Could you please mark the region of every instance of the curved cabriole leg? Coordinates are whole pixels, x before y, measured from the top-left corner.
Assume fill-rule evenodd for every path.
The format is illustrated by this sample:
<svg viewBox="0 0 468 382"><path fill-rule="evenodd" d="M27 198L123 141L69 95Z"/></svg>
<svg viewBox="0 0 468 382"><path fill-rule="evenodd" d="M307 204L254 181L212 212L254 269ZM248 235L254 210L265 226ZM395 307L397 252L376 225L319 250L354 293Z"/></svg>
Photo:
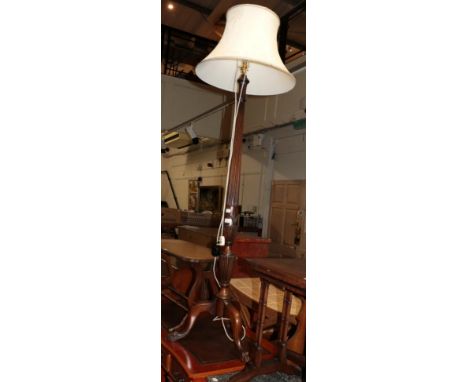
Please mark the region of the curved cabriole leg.
<svg viewBox="0 0 468 382"><path fill-rule="evenodd" d="M234 342L241 355L242 361L247 363L250 359L248 351L245 351L243 347L241 342L242 330L242 321L241 317L240 312L231 302L226 305L226 312L230 320L232 333Z"/></svg>
<svg viewBox="0 0 468 382"><path fill-rule="evenodd" d="M199 264L195 264L191 266L194 273L193 280L194 280L193 284L188 294L188 306L190 307L195 304L195 303L200 297L202 293L202 286L204 282L202 266Z"/></svg>
<svg viewBox="0 0 468 382"><path fill-rule="evenodd" d="M194 324L197 318L200 314L204 312L208 312L214 315L214 303L211 301L207 301L205 302L201 302L196 304L191 307L183 321L177 327L173 328L177 330L174 330L168 335L168 339L173 342L183 338L188 335Z"/></svg>
<svg viewBox="0 0 468 382"><path fill-rule="evenodd" d="M187 313L180 322L180 323L173 327L168 330L169 332L173 332L178 330L182 327L186 320L188 316Z"/></svg>

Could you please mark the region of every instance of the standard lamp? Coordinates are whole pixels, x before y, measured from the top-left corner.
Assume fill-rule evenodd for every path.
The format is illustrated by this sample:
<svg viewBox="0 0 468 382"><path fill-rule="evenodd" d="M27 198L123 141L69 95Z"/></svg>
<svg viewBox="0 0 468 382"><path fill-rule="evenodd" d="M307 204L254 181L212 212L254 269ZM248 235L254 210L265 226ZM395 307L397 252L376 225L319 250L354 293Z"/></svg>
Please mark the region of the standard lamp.
<svg viewBox="0 0 468 382"><path fill-rule="evenodd" d="M231 322L231 327L234 341L245 362L249 359L248 353L243 350L241 342L241 320L239 311L234 303L230 289L230 280L236 256L231 250L236 235L239 212L239 195L241 156L245 99L246 95L268 96L287 92L295 86L295 77L287 70L278 53L277 34L280 22L279 17L271 10L263 6L248 4L242 4L230 8L226 14L226 24L224 32L218 44L210 54L196 66L195 71L199 78L212 86L235 93L234 114L226 185L221 224L218 233L218 243L222 249L218 260L219 272L218 278L220 288L213 305L200 304L190 312L182 331L171 334L175 341L185 335L193 324L196 315L203 311L215 311L217 316L223 318L227 316Z"/></svg>
<svg viewBox="0 0 468 382"><path fill-rule="evenodd" d="M213 86L236 94L233 129L231 140L230 159L222 222L223 233L218 240L222 247L221 255L219 259L219 277L220 289L217 295L216 308L216 316L223 317L226 312L230 320L234 340L244 359L248 358L242 348L240 341L240 319L238 311L232 303L232 295L230 289L230 280L236 256L232 249L237 229L241 160L241 156L245 99L246 95L268 96L289 92L295 85L295 77L287 70L278 53L277 34L280 22L279 17L271 10L263 6L247 4L231 7L226 13L226 26L221 39L215 48L195 69L197 76L205 82Z"/></svg>
<svg viewBox="0 0 468 382"><path fill-rule="evenodd" d="M247 95L269 96L288 92L295 86L296 79L287 69L283 63L278 52L277 35L280 22L279 17L271 10L263 6L248 4L241 4L228 9L226 16L226 26L221 39L215 48L195 69L197 76L205 82L215 87L235 93L239 102L235 104L234 120L230 154L231 158L228 169L228 175L222 223L224 236L220 244L225 244L219 259L219 275L220 289L217 296L216 311L217 316L223 317L225 311L231 320L231 325L234 339L238 348L242 352L240 341L240 325L236 324L238 317L232 304L232 296L230 290L230 279L236 256L231 252L237 229L241 158L245 97Z"/></svg>

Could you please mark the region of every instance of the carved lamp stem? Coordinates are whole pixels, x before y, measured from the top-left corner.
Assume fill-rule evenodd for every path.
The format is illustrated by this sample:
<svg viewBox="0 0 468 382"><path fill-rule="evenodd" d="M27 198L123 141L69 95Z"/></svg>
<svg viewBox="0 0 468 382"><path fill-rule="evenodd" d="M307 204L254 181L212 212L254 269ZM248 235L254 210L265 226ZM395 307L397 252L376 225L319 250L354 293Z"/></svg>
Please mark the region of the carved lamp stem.
<svg viewBox="0 0 468 382"><path fill-rule="evenodd" d="M240 211L239 204L239 197L241 166L243 130L246 89L249 81L246 76L245 72L247 68L244 62L241 76L238 80L239 98L239 104L238 113L235 125L235 134L233 139L232 152L232 159L230 165L228 187L226 191L226 208L223 226L226 243L219 259L219 280L221 288L218 294L217 315L223 316L224 306L230 302L232 298L230 290L230 280L232 275L232 271L237 257L232 251L232 249L237 232L238 220Z"/></svg>

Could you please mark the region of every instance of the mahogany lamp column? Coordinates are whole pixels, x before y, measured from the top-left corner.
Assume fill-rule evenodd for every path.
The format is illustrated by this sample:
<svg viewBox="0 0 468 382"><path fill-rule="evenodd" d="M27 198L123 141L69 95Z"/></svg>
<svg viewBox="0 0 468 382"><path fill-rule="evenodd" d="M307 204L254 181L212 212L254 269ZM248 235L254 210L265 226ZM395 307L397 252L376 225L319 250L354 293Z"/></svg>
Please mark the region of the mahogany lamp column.
<svg viewBox="0 0 468 382"><path fill-rule="evenodd" d="M208 84L238 94L237 118L235 122L235 129L231 149L231 158L228 172L229 176L226 192L226 204L224 208L224 227L225 245L219 260L219 275L220 287L216 303L216 312L218 316L224 317L226 313L230 320L235 344L241 353L244 360L248 360L248 354L242 348L240 339L241 325L240 313L230 291L230 280L236 256L232 251L232 246L235 238L239 213L239 197L243 126L246 95L255 95L264 96L280 94L290 91L295 85L295 78L287 69L283 63L278 52L277 35L280 22L279 17L271 10L263 6L248 4L240 4L229 9L226 14L226 26L221 39L218 44L208 56L198 64L195 70L198 77Z"/></svg>
<svg viewBox="0 0 468 382"><path fill-rule="evenodd" d="M218 262L219 266L219 275L220 289L217 295L216 308L216 315L223 318L225 311L231 322L231 326L233 333L233 338L237 347L241 353L243 359L246 363L249 359L248 354L243 348L241 344L241 319L239 309L233 305L230 283L233 267L237 257L232 251L232 247L237 233L238 219L240 210L239 205L239 197L241 166L243 126L246 91L248 80L244 71L238 81L239 85L239 105L232 148L232 158L229 172L230 176L228 186L226 193L225 219L223 228L225 239L225 245ZM246 64L243 68L245 72Z"/></svg>

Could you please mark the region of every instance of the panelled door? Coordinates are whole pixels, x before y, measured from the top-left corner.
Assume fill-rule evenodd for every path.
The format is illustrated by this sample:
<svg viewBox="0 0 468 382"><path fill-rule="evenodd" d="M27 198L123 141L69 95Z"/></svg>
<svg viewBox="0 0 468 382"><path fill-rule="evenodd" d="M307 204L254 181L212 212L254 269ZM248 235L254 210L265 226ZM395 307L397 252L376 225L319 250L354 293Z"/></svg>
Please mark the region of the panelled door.
<svg viewBox="0 0 468 382"><path fill-rule="evenodd" d="M305 184L305 180L290 180L286 181L273 181L272 186L269 232L269 236L274 244L284 246L290 253L294 252L297 257L304 257L305 253L305 211L306 205Z"/></svg>

